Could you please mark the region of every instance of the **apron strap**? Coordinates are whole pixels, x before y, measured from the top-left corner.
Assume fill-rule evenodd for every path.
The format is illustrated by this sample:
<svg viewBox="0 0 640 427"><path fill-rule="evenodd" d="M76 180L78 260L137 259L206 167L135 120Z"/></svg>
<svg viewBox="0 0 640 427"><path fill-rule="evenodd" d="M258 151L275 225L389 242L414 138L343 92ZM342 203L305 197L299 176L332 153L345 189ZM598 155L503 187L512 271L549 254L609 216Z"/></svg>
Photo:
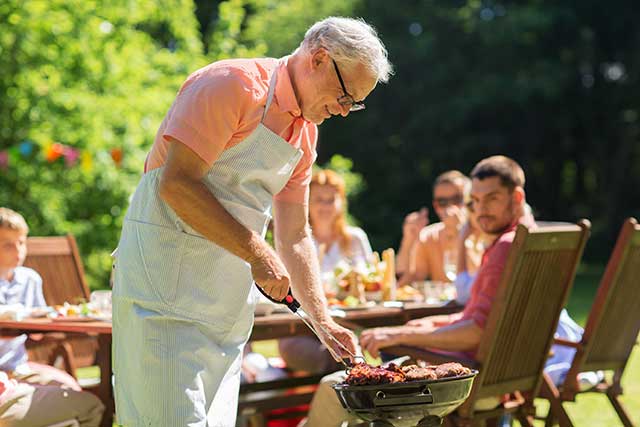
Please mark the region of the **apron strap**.
<svg viewBox="0 0 640 427"><path fill-rule="evenodd" d="M262 117L261 122L263 122L266 116L268 110L272 102L276 84L277 78L277 67L278 67L280 63L279 60L273 73L270 81L267 99Z"/></svg>

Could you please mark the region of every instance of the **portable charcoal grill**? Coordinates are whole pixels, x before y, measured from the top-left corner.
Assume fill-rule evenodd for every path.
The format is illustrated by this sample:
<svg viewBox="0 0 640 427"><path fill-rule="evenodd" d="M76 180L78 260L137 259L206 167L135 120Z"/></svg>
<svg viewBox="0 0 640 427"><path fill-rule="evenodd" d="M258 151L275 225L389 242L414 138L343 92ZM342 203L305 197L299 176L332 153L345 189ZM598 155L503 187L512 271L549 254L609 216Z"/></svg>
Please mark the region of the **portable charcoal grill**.
<svg viewBox="0 0 640 427"><path fill-rule="evenodd" d="M434 380L413 381L372 385L358 385L338 384L332 385L343 407L360 418L369 422L369 427L439 427L444 417L452 412L465 401L469 394L475 377L478 372L473 370L471 374ZM256 284L260 292L272 302L282 304L288 307L290 311L300 317L305 324L322 340L321 332L352 358L343 360L334 350L327 346L329 351L335 359L342 362L348 370L356 358L363 358L352 353L339 341L334 337L318 322L301 309L300 304L293 296L290 290L287 296L281 301L277 301L264 292L261 287Z"/></svg>
<svg viewBox="0 0 640 427"><path fill-rule="evenodd" d="M465 401L469 395L474 379L478 372L473 370L469 375L432 380L428 380L371 385L350 385L343 383L332 385L343 407L351 413L364 420L369 422L369 427L436 427L441 425L444 417L452 412Z"/></svg>

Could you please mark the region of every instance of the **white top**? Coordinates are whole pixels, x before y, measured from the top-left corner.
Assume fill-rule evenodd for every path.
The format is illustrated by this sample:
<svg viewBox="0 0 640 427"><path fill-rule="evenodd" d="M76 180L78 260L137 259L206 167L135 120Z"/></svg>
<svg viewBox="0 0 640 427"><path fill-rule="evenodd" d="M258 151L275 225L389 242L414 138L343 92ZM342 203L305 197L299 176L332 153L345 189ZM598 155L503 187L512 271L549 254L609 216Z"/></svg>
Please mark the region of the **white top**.
<svg viewBox="0 0 640 427"><path fill-rule="evenodd" d="M368 262L372 255L372 251L370 243L365 232L360 228L351 226L347 226L347 231L351 237L351 252L350 257L343 253L338 242L334 242L326 251L320 265L321 273L333 272L337 264L341 261L345 261L353 266L362 265ZM315 250L319 250L319 244L314 240Z"/></svg>
<svg viewBox="0 0 640 427"><path fill-rule="evenodd" d="M43 294L41 277L37 272L29 268L20 266L15 268L14 272L14 276L11 281L0 279L0 306L8 307L14 305L21 305L27 309L39 307L47 307ZM27 354L25 346L27 335L23 334L14 338L4 338L0 339L0 370L10 372L15 371L20 365L27 363Z"/></svg>

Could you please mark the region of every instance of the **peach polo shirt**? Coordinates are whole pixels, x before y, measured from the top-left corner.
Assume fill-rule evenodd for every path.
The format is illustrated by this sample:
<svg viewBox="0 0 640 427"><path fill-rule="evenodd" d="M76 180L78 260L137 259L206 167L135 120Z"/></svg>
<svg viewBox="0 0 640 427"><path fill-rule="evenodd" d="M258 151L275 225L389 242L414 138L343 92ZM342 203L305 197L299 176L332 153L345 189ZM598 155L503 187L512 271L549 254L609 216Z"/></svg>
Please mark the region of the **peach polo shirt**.
<svg viewBox="0 0 640 427"><path fill-rule="evenodd" d="M223 151L241 142L254 131L262 119L272 73L277 72L277 80L273 101L262 124L295 147L302 150L303 154L289 181L275 198L282 201L307 204L312 167L316 158L317 126L302 117L287 68L288 56L279 60L271 58L222 60L208 65L190 75L179 91L175 100L157 132L154 143L145 163L145 172L162 166L166 160L169 143L167 137L172 137L186 145L211 167Z"/></svg>

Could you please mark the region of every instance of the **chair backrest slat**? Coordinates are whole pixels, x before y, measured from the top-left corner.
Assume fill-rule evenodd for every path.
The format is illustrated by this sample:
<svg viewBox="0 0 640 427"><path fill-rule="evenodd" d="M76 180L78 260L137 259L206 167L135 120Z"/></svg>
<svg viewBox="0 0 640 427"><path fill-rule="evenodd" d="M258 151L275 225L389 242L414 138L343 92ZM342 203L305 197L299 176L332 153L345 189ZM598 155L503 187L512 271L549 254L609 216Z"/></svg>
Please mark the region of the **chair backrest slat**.
<svg viewBox="0 0 640 427"><path fill-rule="evenodd" d="M478 387L477 397L513 392L513 384L518 384L520 391L531 390L537 392L543 367L549 351L560 313L567 299L589 232L589 225L586 221L580 225L555 226L529 230L522 225L518 228L487 323L477 357L482 366L476 382Z"/></svg>
<svg viewBox="0 0 640 427"><path fill-rule="evenodd" d="M580 368L582 370L613 369L623 368L627 361L640 331L640 226L632 217L625 222L609 261L600 285L587 322L583 339L585 346Z"/></svg>
<svg viewBox="0 0 640 427"><path fill-rule="evenodd" d="M89 291L84 276L84 272L74 237L70 235L66 236L40 237L28 237L27 242L28 253L24 265L37 271L43 279L43 290L46 302L50 305L62 304L67 301L73 303L81 299L89 300Z"/></svg>

